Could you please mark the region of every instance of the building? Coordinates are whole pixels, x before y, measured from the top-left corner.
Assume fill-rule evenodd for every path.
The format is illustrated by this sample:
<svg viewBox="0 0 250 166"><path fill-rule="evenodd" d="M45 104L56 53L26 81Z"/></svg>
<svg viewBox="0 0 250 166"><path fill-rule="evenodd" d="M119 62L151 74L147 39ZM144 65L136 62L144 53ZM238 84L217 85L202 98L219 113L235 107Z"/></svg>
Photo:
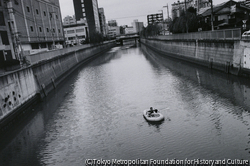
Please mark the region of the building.
<svg viewBox="0 0 250 166"><path fill-rule="evenodd" d="M126 27L125 30L125 34L132 34L136 33L134 27L130 26L132 27Z"/></svg>
<svg viewBox="0 0 250 166"><path fill-rule="evenodd" d="M194 8L195 7L197 9L197 13L199 13L200 10L208 7L211 7L211 2L210 4L209 0L196 0Z"/></svg>
<svg viewBox="0 0 250 166"><path fill-rule="evenodd" d="M59 4L59 0L51 0L49 1L45 0L41 0L37 1L31 0L20 1L14 0L6 1L6 8L8 8L8 16L11 33L15 36L13 43L18 43L18 47L22 49L24 54L37 53L37 52L54 48L55 44L63 44L64 42L63 26L62 24L61 13Z"/></svg>
<svg viewBox="0 0 250 166"><path fill-rule="evenodd" d="M115 21L117 20L112 20L108 21L108 26L114 27L118 26L117 22Z"/></svg>
<svg viewBox="0 0 250 166"><path fill-rule="evenodd" d="M69 46L78 45L82 44L86 42L86 39L88 35L88 32L86 22L83 20L79 21L76 22L78 23L72 24L64 25L64 30L66 46Z"/></svg>
<svg viewBox="0 0 250 166"><path fill-rule="evenodd" d="M87 21L87 23L89 31L90 36L95 33L97 32L101 33L101 30L99 17L98 8L98 4L97 0L73 0L75 12L76 21L80 21L82 19Z"/></svg>
<svg viewBox="0 0 250 166"><path fill-rule="evenodd" d="M156 23L163 22L163 13L159 13L155 14L147 15L147 19L148 25Z"/></svg>
<svg viewBox="0 0 250 166"><path fill-rule="evenodd" d="M138 20L134 20L132 23L132 27L134 28L134 32L137 33L141 32L142 31L144 26L143 27L143 22L138 22Z"/></svg>
<svg viewBox="0 0 250 166"><path fill-rule="evenodd" d="M11 61L9 60L15 59L19 60L19 56L21 56L17 54L15 55L13 48L12 37L10 31L8 27L8 24L7 19L6 19L8 14L5 8L4 4L2 0L0 0L0 70L5 68L6 61ZM17 45L18 44L14 45L17 46Z"/></svg>
<svg viewBox="0 0 250 166"><path fill-rule="evenodd" d="M73 17L71 16L66 16L63 20L63 26L67 25L76 24L76 20L74 15Z"/></svg>
<svg viewBox="0 0 250 166"><path fill-rule="evenodd" d="M116 20L112 20L108 21L108 37L113 38L120 35L121 34L120 29L120 28L117 23Z"/></svg>
<svg viewBox="0 0 250 166"><path fill-rule="evenodd" d="M190 7L195 7L193 8L197 9L197 14L201 9L205 8L210 7L211 2L210 4L209 0L186 0L181 2L178 0L177 3L175 1L173 5L172 3L172 9L171 14L172 12L172 17L173 21L176 17L180 17L182 11L184 11Z"/></svg>
<svg viewBox="0 0 250 166"><path fill-rule="evenodd" d="M105 38L107 35L107 29L106 20L104 12L104 9L102 8L97 9L99 10L99 14L100 24L101 32Z"/></svg>
<svg viewBox="0 0 250 166"><path fill-rule="evenodd" d="M108 36L111 38L113 38L119 35L120 35L120 27L116 26L108 26Z"/></svg>
<svg viewBox="0 0 250 166"><path fill-rule="evenodd" d="M250 28L250 7L245 4L246 3L240 2L236 2L232 0L229 0L229 1L213 6L213 23L214 29L220 29L237 28L241 28L244 30L249 30ZM210 30L211 28L211 8L207 8L207 9L199 13L200 22L202 26L202 30ZM208 29L204 29L207 28L208 26Z"/></svg>

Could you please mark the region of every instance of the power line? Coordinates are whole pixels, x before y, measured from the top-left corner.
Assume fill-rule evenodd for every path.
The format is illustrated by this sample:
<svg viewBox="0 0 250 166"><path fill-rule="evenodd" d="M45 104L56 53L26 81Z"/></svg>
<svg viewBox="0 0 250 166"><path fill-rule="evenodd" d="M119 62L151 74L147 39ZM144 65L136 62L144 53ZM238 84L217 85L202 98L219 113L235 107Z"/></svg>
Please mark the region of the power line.
<svg viewBox="0 0 250 166"><path fill-rule="evenodd" d="M122 19L129 18L140 17L145 16L146 18L146 15L139 15L135 16L131 16L125 17L113 18L110 19Z"/></svg>

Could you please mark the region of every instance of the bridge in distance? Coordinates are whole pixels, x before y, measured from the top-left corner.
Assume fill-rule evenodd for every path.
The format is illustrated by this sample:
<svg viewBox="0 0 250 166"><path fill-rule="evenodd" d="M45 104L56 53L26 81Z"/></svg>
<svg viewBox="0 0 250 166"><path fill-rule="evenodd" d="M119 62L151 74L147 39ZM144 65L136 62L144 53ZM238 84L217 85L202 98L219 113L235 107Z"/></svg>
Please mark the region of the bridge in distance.
<svg viewBox="0 0 250 166"><path fill-rule="evenodd" d="M136 40L139 39L140 35L139 37L138 33L129 33L131 34L127 34L121 35L116 37L116 44L119 45L123 45L123 41L126 40L130 40L134 39L134 40L136 44Z"/></svg>

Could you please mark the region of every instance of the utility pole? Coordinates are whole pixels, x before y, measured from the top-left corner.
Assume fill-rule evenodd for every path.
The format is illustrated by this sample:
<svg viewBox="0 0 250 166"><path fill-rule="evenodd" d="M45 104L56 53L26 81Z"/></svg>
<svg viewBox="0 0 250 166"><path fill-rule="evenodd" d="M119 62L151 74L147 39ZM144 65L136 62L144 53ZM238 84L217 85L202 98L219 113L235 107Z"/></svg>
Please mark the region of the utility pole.
<svg viewBox="0 0 250 166"><path fill-rule="evenodd" d="M199 12L199 0L197 0L197 16Z"/></svg>
<svg viewBox="0 0 250 166"><path fill-rule="evenodd" d="M19 37L19 32L18 32L16 23L14 13L14 9L11 1L8 1L6 4L6 8L9 16L10 28L13 38L13 42L14 48L15 58L17 58L19 60L21 68L23 65L23 51Z"/></svg>
<svg viewBox="0 0 250 166"><path fill-rule="evenodd" d="M165 6L162 7L165 8L166 6L167 10L167 22L166 20L167 27L168 32L169 31L169 27L168 29L170 20L169 13L168 4ZM165 28L164 30L164 36L165 34Z"/></svg>
<svg viewBox="0 0 250 166"><path fill-rule="evenodd" d="M55 44L54 35L55 31L54 33L54 27L52 30L52 20L51 20L53 17L53 13L56 13L54 12L49 12L50 16L50 20L51 28L52 38L53 42L52 49L55 49Z"/></svg>
<svg viewBox="0 0 250 166"><path fill-rule="evenodd" d="M163 34L165 35L164 20L163 14L163 10L158 10L162 12L162 18L163 30Z"/></svg>
<svg viewBox="0 0 250 166"><path fill-rule="evenodd" d="M185 5L185 14L187 9L186 3L186 0L184 1Z"/></svg>
<svg viewBox="0 0 250 166"><path fill-rule="evenodd" d="M211 4L211 25L212 31L214 31L213 20L213 0L209 0Z"/></svg>
<svg viewBox="0 0 250 166"><path fill-rule="evenodd" d="M186 31L188 34L188 22L187 13L187 9L186 0L184 1L185 5L184 3L185 7L184 11L185 15L186 25Z"/></svg>

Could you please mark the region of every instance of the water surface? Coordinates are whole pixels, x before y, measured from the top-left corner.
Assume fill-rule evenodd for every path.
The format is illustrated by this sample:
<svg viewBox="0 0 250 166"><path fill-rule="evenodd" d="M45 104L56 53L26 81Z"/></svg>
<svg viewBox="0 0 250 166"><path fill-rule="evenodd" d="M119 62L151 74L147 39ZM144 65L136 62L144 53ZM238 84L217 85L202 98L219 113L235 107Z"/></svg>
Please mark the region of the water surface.
<svg viewBox="0 0 250 166"><path fill-rule="evenodd" d="M84 165L86 159L141 159L145 160L154 159L220 159L249 159L249 139L250 132L249 128L250 118L250 87L249 80L233 77L214 71L175 60L168 59L143 46L135 48L116 47L79 69L57 89L41 103L34 107L34 115L23 122L15 133L4 138L8 143L0 148L0 165ZM156 108L166 117L162 123L156 124L148 123L142 116L143 110L152 106Z"/></svg>

